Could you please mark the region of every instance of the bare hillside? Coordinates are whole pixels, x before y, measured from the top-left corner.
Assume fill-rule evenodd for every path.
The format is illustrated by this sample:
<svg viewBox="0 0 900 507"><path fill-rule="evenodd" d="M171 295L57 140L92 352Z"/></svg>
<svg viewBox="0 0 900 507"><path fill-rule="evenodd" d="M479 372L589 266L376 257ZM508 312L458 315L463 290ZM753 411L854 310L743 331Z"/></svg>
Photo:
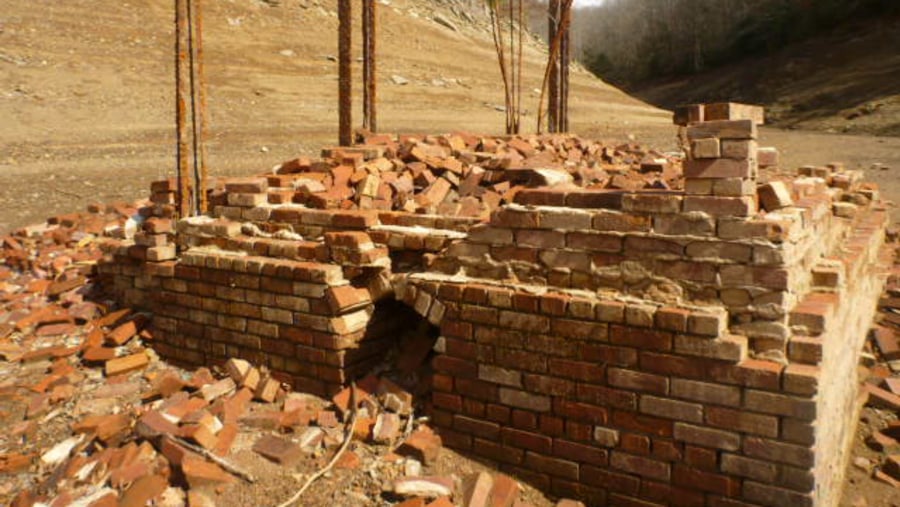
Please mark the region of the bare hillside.
<svg viewBox="0 0 900 507"><path fill-rule="evenodd" d="M868 19L844 25L832 33L789 46L762 57L749 58L730 65L682 79L672 79L638 86L632 91L636 96L662 107L672 107L677 104L715 100L738 100L766 105L769 119L778 127L858 134L900 136L900 17L875 20Z"/></svg>
<svg viewBox="0 0 900 507"><path fill-rule="evenodd" d="M146 194L147 182L172 171L174 129L173 10L169 0L149 0L127 3L92 0L8 0L0 13L0 185L0 230L43 219L48 215L78 208L89 202L136 198ZM269 3L256 0L206 1L205 32L212 137L210 149L214 173L258 171L302 152L312 152L336 140L337 50L336 1L283 0ZM496 133L503 129L502 92L489 32L447 7L448 2L393 0L379 4L380 129L395 132L443 132L457 130ZM573 72L571 120L575 131L624 135L668 128L668 116L580 70ZM538 89L543 75L544 50L535 43L526 52L526 90ZM526 98L526 129L534 129L537 92ZM454 29L434 21L436 13Z"/></svg>

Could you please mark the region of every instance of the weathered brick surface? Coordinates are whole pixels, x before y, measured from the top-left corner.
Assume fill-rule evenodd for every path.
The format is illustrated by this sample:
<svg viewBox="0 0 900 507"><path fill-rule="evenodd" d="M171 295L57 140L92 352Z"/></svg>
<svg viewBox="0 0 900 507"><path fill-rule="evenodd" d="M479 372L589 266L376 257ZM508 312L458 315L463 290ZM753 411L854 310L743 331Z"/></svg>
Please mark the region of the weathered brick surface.
<svg viewBox="0 0 900 507"><path fill-rule="evenodd" d="M431 209L468 184L458 181L456 164L426 159L405 192L421 188L412 210L392 211L374 206L384 189L370 173L360 174L352 197L303 190L302 203L267 186L291 183L287 173L270 178L234 181L218 199L216 219L180 221L171 237L171 223L153 217L135 244L124 243L114 251L115 263L100 267L124 301L154 313L154 345L163 356L190 363L222 363L235 356L265 366L300 390L329 395L377 364L403 331L420 321L434 325L434 337L404 352L410 363L433 355L430 408L447 444L492 460L554 492L610 505L833 505L851 419L829 414L853 414L855 367L870 314L856 310L874 300L880 286L874 268L886 214L875 206L836 209L833 202L859 185L851 174L815 171L774 193L757 189L756 111L721 105L710 109L713 122L701 122L700 109L685 117L694 157L686 161L684 190L536 188L476 184L497 203L467 218L407 213ZM536 174L510 165L486 169L481 178L496 178L508 166L516 178ZM348 166L329 175L349 179L354 167ZM762 351L788 364L751 358ZM648 158L641 166L647 171L665 169ZM842 267L836 272L823 269L830 261ZM247 221L262 232L250 235Z"/></svg>

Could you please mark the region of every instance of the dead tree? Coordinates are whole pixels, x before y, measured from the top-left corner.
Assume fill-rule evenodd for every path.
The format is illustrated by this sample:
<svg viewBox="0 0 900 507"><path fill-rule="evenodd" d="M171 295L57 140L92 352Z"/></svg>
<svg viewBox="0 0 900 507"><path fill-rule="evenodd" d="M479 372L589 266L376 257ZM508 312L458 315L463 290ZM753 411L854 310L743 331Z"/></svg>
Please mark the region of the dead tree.
<svg viewBox="0 0 900 507"><path fill-rule="evenodd" d="M550 0L551 4L558 1L560 6L555 17L552 6L548 12L548 23L551 27L550 32L553 36L550 40L549 54L540 96L538 111L537 128L538 133L542 132L544 117L544 98L549 95L547 107L549 132L560 132L568 129L567 109L568 105L569 53L569 40L568 35L571 22L571 11L574 0Z"/></svg>
<svg viewBox="0 0 900 507"><path fill-rule="evenodd" d="M522 49L524 33L524 6L522 0L506 0L506 16L508 20L508 33L504 33L503 11L500 0L486 0L491 22L493 39L500 69L504 90L504 95L506 118L506 134L516 134L520 132L521 115ZM508 34L508 46L505 38Z"/></svg>

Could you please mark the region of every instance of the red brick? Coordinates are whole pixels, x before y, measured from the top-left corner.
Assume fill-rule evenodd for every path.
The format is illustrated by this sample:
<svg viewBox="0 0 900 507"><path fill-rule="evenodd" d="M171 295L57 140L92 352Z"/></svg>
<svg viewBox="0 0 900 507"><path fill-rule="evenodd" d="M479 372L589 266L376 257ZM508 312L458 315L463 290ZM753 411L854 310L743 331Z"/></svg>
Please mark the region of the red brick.
<svg viewBox="0 0 900 507"><path fill-rule="evenodd" d="M591 445L585 445L559 439L553 441L553 455L569 460L600 466L606 466L608 462L608 451Z"/></svg>
<svg viewBox="0 0 900 507"><path fill-rule="evenodd" d="M497 385L490 383L472 379L462 378L456 378L457 391L464 396L471 397L475 399L490 402L495 402L499 401L499 389Z"/></svg>
<svg viewBox="0 0 900 507"><path fill-rule="evenodd" d="M524 386L527 391L533 392L550 396L556 396L571 397L575 395L576 390L574 382L554 377L530 374L524 375Z"/></svg>
<svg viewBox="0 0 900 507"><path fill-rule="evenodd" d="M739 406L741 402L741 389L735 386L724 385L712 383L689 380L677 378L672 378L671 394L675 397L682 398L707 403L730 406Z"/></svg>
<svg viewBox="0 0 900 507"><path fill-rule="evenodd" d="M744 454L751 457L783 463L801 467L809 467L813 466L814 460L814 452L808 447L784 443L777 441L754 437L745 437L743 448Z"/></svg>
<svg viewBox="0 0 900 507"><path fill-rule="evenodd" d="M621 237L607 234L601 234L581 232L570 232L567 236L566 243L569 248L597 252L617 253L622 251L623 245L623 241Z"/></svg>
<svg viewBox="0 0 900 507"><path fill-rule="evenodd" d="M676 440L688 443L707 447L734 451L740 448L741 442L740 436L736 433L729 432L710 428L677 422L674 426L674 436Z"/></svg>
<svg viewBox="0 0 900 507"><path fill-rule="evenodd" d="M651 454L655 457L664 461L668 461L673 462L683 460L683 450L681 445L669 439L653 438L651 445Z"/></svg>
<svg viewBox="0 0 900 507"><path fill-rule="evenodd" d="M672 349L673 334L667 332L641 328L627 327L613 324L610 328L610 339L613 344L631 346L646 350L667 351Z"/></svg>
<svg viewBox="0 0 900 507"><path fill-rule="evenodd" d="M669 385L668 377L664 377L637 371L614 368L610 368L607 373L608 381L609 385L616 387L632 390L663 395L668 393Z"/></svg>
<svg viewBox="0 0 900 507"><path fill-rule="evenodd" d="M753 161L749 160L741 160L721 158L714 159L702 159L686 160L683 165L685 178L749 178L753 176Z"/></svg>
<svg viewBox="0 0 900 507"><path fill-rule="evenodd" d="M651 501L658 502L675 507L705 507L705 495L697 491L681 488L668 484L649 481L642 481L640 495L643 498Z"/></svg>
<svg viewBox="0 0 900 507"><path fill-rule="evenodd" d="M736 430L744 433L748 433L770 437L778 437L778 418L771 416L753 413L741 410L734 410L718 407L707 407L706 412L706 420L708 425L724 429Z"/></svg>
<svg viewBox="0 0 900 507"><path fill-rule="evenodd" d="M516 231L515 238L516 245L522 246L533 247L545 249L561 249L566 247L566 236L565 232L544 230L532 230L527 229Z"/></svg>
<svg viewBox="0 0 900 507"><path fill-rule="evenodd" d="M548 362L549 370L553 375L597 384L603 382L605 378L605 370L602 365L592 362L585 362L551 358ZM602 349L604 351L610 351L611 347L600 346L592 350ZM593 358L585 358L592 361L597 360Z"/></svg>
<svg viewBox="0 0 900 507"><path fill-rule="evenodd" d="M725 496L737 496L740 491L740 480L723 475L707 472L679 464L675 464L672 476L672 483L679 486L683 486L690 489L719 494Z"/></svg>
<svg viewBox="0 0 900 507"><path fill-rule="evenodd" d="M345 286L331 287L326 291L326 299L333 314L337 315L355 310L365 306L371 304L371 298L368 290L364 288L357 288L346 284Z"/></svg>
<svg viewBox="0 0 900 507"><path fill-rule="evenodd" d="M400 455L409 456L417 460L426 465L433 465L438 458L443 445L441 437L428 428L423 426L414 432L397 448L395 452Z"/></svg>
<svg viewBox="0 0 900 507"><path fill-rule="evenodd" d="M867 404L876 407L896 411L900 410L900 396L894 394L871 384L866 383L863 389L868 399Z"/></svg>
<svg viewBox="0 0 900 507"><path fill-rule="evenodd" d="M611 454L610 465L613 468L644 477L664 481L670 481L671 471L669 464L660 461L615 451Z"/></svg>
<svg viewBox="0 0 900 507"><path fill-rule="evenodd" d="M703 421L703 406L699 404L684 402L665 397L658 397L645 395L640 398L640 411L643 413L676 420L698 423Z"/></svg>
<svg viewBox="0 0 900 507"><path fill-rule="evenodd" d="M710 368L710 377L720 382L774 391L779 391L781 383L781 373L785 367L774 362L751 359L746 359L735 365L725 365L721 363Z"/></svg>
<svg viewBox="0 0 900 507"><path fill-rule="evenodd" d="M683 333L687 331L688 318L691 313L687 310L676 308L661 308L655 312L655 318L656 326L665 330Z"/></svg>
<svg viewBox="0 0 900 507"><path fill-rule="evenodd" d="M436 372L443 373L456 377L469 378L477 378L478 374L477 364L461 359L444 355L438 355L432 361L432 365Z"/></svg>
<svg viewBox="0 0 900 507"><path fill-rule="evenodd" d="M755 198L751 197L717 197L695 196L687 196L684 200L684 212L704 212L710 215L719 217L724 216L729 216L746 217L754 215L757 211L757 206Z"/></svg>
<svg viewBox="0 0 900 507"><path fill-rule="evenodd" d="M615 427L662 437L671 437L673 434L673 421L669 420L628 411L617 410L613 414L612 422Z"/></svg>
<svg viewBox="0 0 900 507"><path fill-rule="evenodd" d="M551 407L551 401L549 397L545 396L536 395L532 393L501 387L499 391L499 398L502 404L537 412L548 412Z"/></svg>
<svg viewBox="0 0 900 507"><path fill-rule="evenodd" d="M533 333L547 333L550 329L550 321L548 317L523 313L505 311L501 311L499 317L499 326L526 331Z"/></svg>
<svg viewBox="0 0 900 507"><path fill-rule="evenodd" d="M630 475L616 472L605 468L599 468L584 464L581 468L581 475L580 479L582 483L603 488L613 492L618 492L632 495L637 494L640 484L640 479Z"/></svg>
<svg viewBox="0 0 900 507"><path fill-rule="evenodd" d="M149 502L158 498L165 491L168 486L168 481L163 477L159 475L144 475L132 483L124 493L119 503L120 507L137 507L146 505Z"/></svg>
<svg viewBox="0 0 900 507"><path fill-rule="evenodd" d="M747 390L744 395L744 406L751 411L789 417L807 421L815 421L818 412L817 409L816 400L773 393L763 391Z"/></svg>
<svg viewBox="0 0 900 507"><path fill-rule="evenodd" d="M716 450L690 445L685 445L685 463L701 470L714 471L718 470L718 459Z"/></svg>
<svg viewBox="0 0 900 507"><path fill-rule="evenodd" d="M203 458L195 455L186 455L181 463L181 467L189 486L193 489L198 489L208 485L213 487L228 483L232 483L236 481L234 477L225 472L217 465L207 461Z"/></svg>
<svg viewBox="0 0 900 507"><path fill-rule="evenodd" d="M577 396L580 401L608 407L635 411L637 407L637 397L635 393L601 386L582 384L577 384Z"/></svg>
<svg viewBox="0 0 900 507"><path fill-rule="evenodd" d="M622 433L618 447L622 451L633 454L642 455L646 456L650 454L650 438L645 435L641 435L632 433Z"/></svg>
<svg viewBox="0 0 900 507"><path fill-rule="evenodd" d="M554 399L553 413L564 418L597 425L602 425L607 423L609 415L606 408L584 403L580 403L561 399Z"/></svg>
<svg viewBox="0 0 900 507"><path fill-rule="evenodd" d="M814 503L813 493L800 493L786 489L780 488L766 484L762 484L751 481L745 481L744 490L744 496L747 500L759 503L765 505L789 505L799 507L812 507Z"/></svg>
<svg viewBox="0 0 900 507"><path fill-rule="evenodd" d="M475 438L472 447L472 451L476 454L504 463L513 464L520 464L524 458L524 450L502 445L497 442Z"/></svg>
<svg viewBox="0 0 900 507"><path fill-rule="evenodd" d="M525 462L525 466L530 469L556 477L567 479L577 480L579 475L579 467L577 463L568 460L551 457L528 451L530 452L526 452Z"/></svg>
<svg viewBox="0 0 900 507"><path fill-rule="evenodd" d="M302 456L302 452L299 446L289 441L282 438L270 435L263 435L253 446L253 450L257 453L279 464L286 466L291 466L299 461Z"/></svg>

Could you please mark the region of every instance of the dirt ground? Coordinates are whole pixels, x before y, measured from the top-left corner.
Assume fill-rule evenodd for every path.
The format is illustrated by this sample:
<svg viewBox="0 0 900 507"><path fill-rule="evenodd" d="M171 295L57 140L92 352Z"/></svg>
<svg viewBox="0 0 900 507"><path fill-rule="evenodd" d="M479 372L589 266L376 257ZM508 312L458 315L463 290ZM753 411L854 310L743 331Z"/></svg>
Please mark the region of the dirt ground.
<svg viewBox="0 0 900 507"><path fill-rule="evenodd" d="M95 0L6 0L0 14L0 233L96 203L146 197L150 181L174 174L172 17L170 0L149 0L127 3L102 3ZM210 163L214 175L257 173L300 154L313 154L336 139L336 29L335 0L282 0L278 6L255 0L206 1L206 43L211 115ZM392 0L380 4L380 130L394 132L499 132L503 126L502 93L488 32L435 2ZM639 142L667 150L675 149L675 132L667 112L645 105L578 69L573 72L571 111L573 131L588 137ZM780 148L784 168L838 161L866 171L866 178L880 184L887 198L900 202L900 138L764 128L761 143ZM526 131L533 131L543 52L536 45L526 50ZM863 471L850 467L851 492L867 490L870 482ZM868 505L898 505L890 490ZM458 28L453 30L434 21L435 8ZM867 451L860 436L855 450L860 456ZM410 81L406 85L394 84L393 75ZM860 427L861 436L871 429L869 421ZM848 493L845 506L857 498Z"/></svg>

